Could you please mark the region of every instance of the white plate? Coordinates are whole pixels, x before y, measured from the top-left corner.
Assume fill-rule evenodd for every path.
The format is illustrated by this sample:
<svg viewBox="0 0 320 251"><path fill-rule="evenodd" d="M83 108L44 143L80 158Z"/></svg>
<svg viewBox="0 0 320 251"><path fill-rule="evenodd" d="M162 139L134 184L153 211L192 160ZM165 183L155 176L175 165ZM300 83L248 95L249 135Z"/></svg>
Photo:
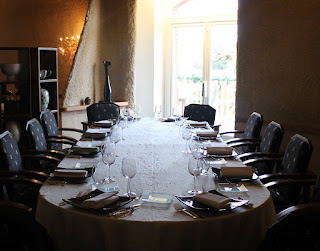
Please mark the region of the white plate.
<svg viewBox="0 0 320 251"><path fill-rule="evenodd" d="M242 183L241 185L235 184L223 183L219 183L218 186L220 191L223 192L247 192L248 190Z"/></svg>
<svg viewBox="0 0 320 251"><path fill-rule="evenodd" d="M149 194L143 198L142 197L142 201L153 203L168 204L172 203L173 195L163 194L152 193L150 194Z"/></svg>

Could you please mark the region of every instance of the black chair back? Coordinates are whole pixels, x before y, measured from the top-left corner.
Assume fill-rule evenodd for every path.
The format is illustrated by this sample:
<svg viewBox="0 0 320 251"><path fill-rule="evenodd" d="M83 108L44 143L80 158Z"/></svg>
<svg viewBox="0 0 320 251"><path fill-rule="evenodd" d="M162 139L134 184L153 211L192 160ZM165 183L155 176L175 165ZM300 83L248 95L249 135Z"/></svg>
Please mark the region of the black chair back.
<svg viewBox="0 0 320 251"><path fill-rule="evenodd" d="M57 122L55 117L51 110L47 109L47 110L41 112L40 117L40 119L45 135L56 136L60 133L59 132ZM61 150L62 148L62 144L56 143L48 143L49 147L49 149L56 150Z"/></svg>
<svg viewBox="0 0 320 251"><path fill-rule="evenodd" d="M262 115L256 112L253 112L249 117L246 124L243 136L243 138L248 138L259 139L263 123L263 119ZM243 152L254 152L256 147L254 146L243 146L242 149Z"/></svg>
<svg viewBox="0 0 320 251"><path fill-rule="evenodd" d="M98 102L100 103L95 103L87 107L87 113L88 123L90 124L97 121L111 119L118 119L120 115L120 108L117 104L110 102Z"/></svg>
<svg viewBox="0 0 320 251"><path fill-rule="evenodd" d="M210 105L198 104L191 104L184 107L184 115L186 118L187 116L189 120L200 121L207 121L210 125L214 125L216 110L212 107Z"/></svg>
<svg viewBox="0 0 320 251"><path fill-rule="evenodd" d="M281 125L273 121L268 124L268 125L265 130L261 140L259 148L259 152L268 153L278 153L279 151L283 136L283 129ZM267 174L272 173L272 172L274 168L275 162L261 162L263 163L258 163L254 166L258 175Z"/></svg>
<svg viewBox="0 0 320 251"><path fill-rule="evenodd" d="M282 161L279 167L277 167L277 173L301 173L302 175L307 172L308 167L310 159L312 154L313 148L311 142L306 138L296 133L290 140L288 144ZM275 205L295 205L299 203L300 193L301 189L301 185L288 185L270 191L272 195Z"/></svg>
<svg viewBox="0 0 320 251"><path fill-rule="evenodd" d="M47 150L48 148L46 139L44 133L43 129L39 121L35 118L29 120L26 125L26 129L28 136L30 144L33 149L41 151L42 150Z"/></svg>
<svg viewBox="0 0 320 251"><path fill-rule="evenodd" d="M13 136L9 131L6 131L0 135L0 144L1 156L4 162L6 162L1 165L1 169L10 170L21 170L23 165L22 160L17 142Z"/></svg>

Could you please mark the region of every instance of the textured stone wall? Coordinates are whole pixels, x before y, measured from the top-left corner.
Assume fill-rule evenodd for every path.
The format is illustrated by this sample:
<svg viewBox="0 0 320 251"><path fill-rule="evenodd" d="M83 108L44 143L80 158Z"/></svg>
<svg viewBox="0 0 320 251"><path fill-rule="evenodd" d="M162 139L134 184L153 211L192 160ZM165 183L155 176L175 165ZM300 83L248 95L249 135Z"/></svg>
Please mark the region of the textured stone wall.
<svg viewBox="0 0 320 251"><path fill-rule="evenodd" d="M314 146L314 151L311 165L311 169L320 169L315 161L315 156L319 154L320 140L320 39L320 0L282 0L278 1L270 0L261 0L257 1L247 0L240 0L239 6L238 51L236 111L236 127L241 129L252 111L260 112L264 117L266 123L275 120L284 126L285 136L282 146L283 151L292 134L299 133L311 139Z"/></svg>
<svg viewBox="0 0 320 251"><path fill-rule="evenodd" d="M135 42L135 17L136 1L130 0L113 1L111 0L91 0L89 6L85 24L77 52L75 57L63 106L77 105L81 104L81 100L88 96L95 102L103 100L103 91L105 79L103 61L109 61L113 64L110 69L110 79L112 90L112 95L113 101L128 101L132 103L134 99L134 66L133 66Z"/></svg>

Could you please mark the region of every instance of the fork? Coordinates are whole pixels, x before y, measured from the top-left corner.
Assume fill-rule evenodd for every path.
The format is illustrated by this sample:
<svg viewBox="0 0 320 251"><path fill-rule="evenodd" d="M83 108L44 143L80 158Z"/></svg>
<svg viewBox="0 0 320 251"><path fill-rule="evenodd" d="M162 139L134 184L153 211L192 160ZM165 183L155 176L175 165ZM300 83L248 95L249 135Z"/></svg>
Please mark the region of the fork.
<svg viewBox="0 0 320 251"><path fill-rule="evenodd" d="M173 205L175 209L179 212L182 212L186 214L194 219L196 219L200 217L194 213L191 212L184 208L178 203L174 203Z"/></svg>

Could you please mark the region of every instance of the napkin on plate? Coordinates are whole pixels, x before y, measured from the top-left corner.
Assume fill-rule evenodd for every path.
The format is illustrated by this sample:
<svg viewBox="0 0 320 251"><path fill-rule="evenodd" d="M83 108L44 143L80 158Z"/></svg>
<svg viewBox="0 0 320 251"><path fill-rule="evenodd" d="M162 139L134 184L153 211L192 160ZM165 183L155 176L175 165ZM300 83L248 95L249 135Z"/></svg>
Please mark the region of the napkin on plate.
<svg viewBox="0 0 320 251"><path fill-rule="evenodd" d="M253 172L252 167L250 166L241 166L235 167L222 166L221 169L220 173L221 177L225 177L226 178L230 177L239 178L252 178Z"/></svg>
<svg viewBox="0 0 320 251"><path fill-rule="evenodd" d="M109 120L100 120L102 121L97 121L93 123L95 126L106 127L111 127L113 124L113 122Z"/></svg>
<svg viewBox="0 0 320 251"><path fill-rule="evenodd" d="M69 178L86 178L88 175L88 171L86 170L80 170L62 169L58 169L54 170L54 177Z"/></svg>
<svg viewBox="0 0 320 251"><path fill-rule="evenodd" d="M218 132L213 130L201 130L196 132L197 134L197 136L202 137L217 137Z"/></svg>
<svg viewBox="0 0 320 251"><path fill-rule="evenodd" d="M72 152L77 153L96 153L100 150L99 149L98 147L83 147L75 146L71 148Z"/></svg>
<svg viewBox="0 0 320 251"><path fill-rule="evenodd" d="M210 193L206 192L202 192L204 193L194 196L193 200L200 203L213 208L220 209L226 209L230 207L230 202L233 201L229 198L215 194Z"/></svg>
<svg viewBox="0 0 320 251"><path fill-rule="evenodd" d="M207 121L199 121L201 122L197 121L190 121L188 122L190 126L197 127L205 127L209 124L208 123Z"/></svg>
<svg viewBox="0 0 320 251"><path fill-rule="evenodd" d="M227 146L225 147L213 147L207 146L207 152L208 154L225 155L231 155L233 150L232 148Z"/></svg>
<svg viewBox="0 0 320 251"><path fill-rule="evenodd" d="M106 137L107 133L111 130L110 129L106 129L94 128L89 128L84 134L85 137L89 137L98 138Z"/></svg>
<svg viewBox="0 0 320 251"><path fill-rule="evenodd" d="M83 207L87 208L91 208L96 209L101 208L110 204L111 204L119 199L119 196L115 195L119 192L117 191L113 192L109 192L103 193L99 195L88 199L83 201L81 205Z"/></svg>

